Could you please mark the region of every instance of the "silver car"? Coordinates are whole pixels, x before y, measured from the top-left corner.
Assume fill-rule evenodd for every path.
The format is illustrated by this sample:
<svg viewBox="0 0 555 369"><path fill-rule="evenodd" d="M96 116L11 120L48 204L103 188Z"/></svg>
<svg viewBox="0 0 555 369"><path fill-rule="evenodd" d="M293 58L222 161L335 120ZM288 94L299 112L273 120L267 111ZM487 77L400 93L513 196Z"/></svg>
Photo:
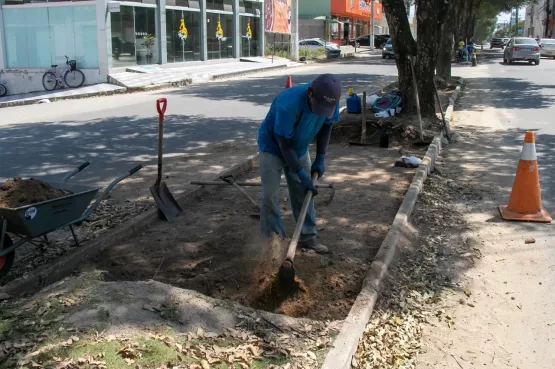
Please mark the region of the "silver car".
<svg viewBox="0 0 555 369"><path fill-rule="evenodd" d="M541 56L546 57L551 57L555 58L555 39L541 39L540 42L540 50Z"/></svg>
<svg viewBox="0 0 555 369"><path fill-rule="evenodd" d="M504 55L503 59L504 63L512 64L515 61L528 61L530 64L535 63L535 65L540 65L540 48L536 40L532 38L518 37L510 39L504 51Z"/></svg>

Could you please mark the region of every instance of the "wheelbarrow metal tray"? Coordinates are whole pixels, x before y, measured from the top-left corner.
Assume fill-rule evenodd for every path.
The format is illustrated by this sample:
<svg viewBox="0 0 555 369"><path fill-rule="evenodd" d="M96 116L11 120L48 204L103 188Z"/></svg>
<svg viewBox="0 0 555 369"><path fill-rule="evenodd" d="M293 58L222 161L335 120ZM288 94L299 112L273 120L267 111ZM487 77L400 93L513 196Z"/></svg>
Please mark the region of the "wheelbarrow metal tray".
<svg viewBox="0 0 555 369"><path fill-rule="evenodd" d="M90 186L55 182L45 182L59 189L70 190L72 194L46 201L15 208L0 208L0 218L7 218L7 232L21 235L25 235L34 238L53 231L60 227L74 222L81 217L98 192L100 188Z"/></svg>

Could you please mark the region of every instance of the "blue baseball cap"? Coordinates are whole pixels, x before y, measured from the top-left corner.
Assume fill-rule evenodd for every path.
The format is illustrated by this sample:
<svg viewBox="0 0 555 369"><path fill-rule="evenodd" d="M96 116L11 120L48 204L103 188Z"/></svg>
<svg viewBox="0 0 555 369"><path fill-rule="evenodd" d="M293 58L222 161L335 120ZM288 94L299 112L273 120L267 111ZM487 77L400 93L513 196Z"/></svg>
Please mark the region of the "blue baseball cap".
<svg viewBox="0 0 555 369"><path fill-rule="evenodd" d="M342 87L340 79L336 76L332 74L322 74L313 81L311 86L312 88L312 111L315 115L327 118L332 118L335 113L337 105L340 100Z"/></svg>

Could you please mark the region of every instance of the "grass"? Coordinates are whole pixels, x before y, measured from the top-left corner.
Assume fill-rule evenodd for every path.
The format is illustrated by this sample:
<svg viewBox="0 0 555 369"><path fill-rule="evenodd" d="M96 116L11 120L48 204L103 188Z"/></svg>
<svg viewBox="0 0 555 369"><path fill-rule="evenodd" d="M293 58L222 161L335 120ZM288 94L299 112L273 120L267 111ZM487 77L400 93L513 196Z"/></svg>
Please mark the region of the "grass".
<svg viewBox="0 0 555 369"><path fill-rule="evenodd" d="M301 48L299 51L299 56L304 57L308 60L321 58L326 56L325 49L308 50L310 49ZM276 48L275 53L272 47L268 47L264 50L266 50L266 56L270 56L273 54L278 57L288 59L292 58L289 50L280 49Z"/></svg>
<svg viewBox="0 0 555 369"><path fill-rule="evenodd" d="M92 357L102 362L109 368L124 368L130 364L139 366L144 369L151 368L157 368L167 363L178 364L199 364L201 360L181 353L160 340L141 336L133 341L133 352L141 354L131 358L133 362L128 361L119 353L126 345L131 346L130 342L117 340L103 341L96 341L92 339L86 339L78 341L67 347L57 347L42 353L34 358L35 362L39 362L44 366L55 365L54 357L77 361L84 358ZM254 369L261 369L271 365L281 365L287 363L287 358L262 358L258 360L253 360L249 368ZM202 345L206 347L213 345L224 347L230 347L241 343L232 339L226 341L206 339L191 341L191 345ZM211 369L241 369L238 363L230 364L221 362L210 365ZM181 344L185 345L185 340L181 340ZM85 363L83 369L88 368Z"/></svg>

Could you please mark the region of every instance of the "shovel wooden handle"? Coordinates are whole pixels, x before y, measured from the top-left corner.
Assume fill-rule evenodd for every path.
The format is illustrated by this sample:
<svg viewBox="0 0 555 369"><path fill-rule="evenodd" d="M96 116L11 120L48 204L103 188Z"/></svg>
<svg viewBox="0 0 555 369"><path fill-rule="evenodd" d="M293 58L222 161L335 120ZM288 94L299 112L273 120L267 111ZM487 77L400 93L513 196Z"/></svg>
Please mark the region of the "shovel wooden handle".
<svg viewBox="0 0 555 369"><path fill-rule="evenodd" d="M167 106L167 98L159 98L156 102L157 111L159 115L158 130L158 171L156 184L159 185L162 179L162 173L163 151L163 126L164 116Z"/></svg>
<svg viewBox="0 0 555 369"><path fill-rule="evenodd" d="M296 249L301 235L302 229L307 213L309 204L313 198L314 194L312 191L307 191L303 203L301 210L298 217L293 236L290 243L285 259L292 261L295 255ZM311 179L314 186L318 178L318 173L313 173Z"/></svg>

